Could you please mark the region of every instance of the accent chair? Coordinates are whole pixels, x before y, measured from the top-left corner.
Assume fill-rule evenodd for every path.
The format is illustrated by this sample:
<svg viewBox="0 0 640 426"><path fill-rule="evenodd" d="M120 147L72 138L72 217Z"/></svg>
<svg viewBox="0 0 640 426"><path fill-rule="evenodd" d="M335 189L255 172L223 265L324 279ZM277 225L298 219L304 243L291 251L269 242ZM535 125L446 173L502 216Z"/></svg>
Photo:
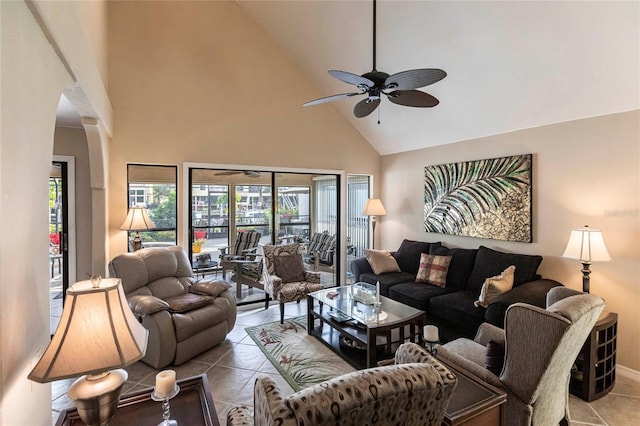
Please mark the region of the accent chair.
<svg viewBox="0 0 640 426"><path fill-rule="evenodd" d="M284 304L293 301L297 302L306 297L308 293L320 290L324 287L320 283L320 273L305 270L302 258L302 249L299 243L279 245L266 245L262 247L264 264L263 273L263 285L267 296L280 303L280 322L283 323L284 317Z"/></svg>
<svg viewBox="0 0 640 426"><path fill-rule="evenodd" d="M438 357L464 368L489 383L504 390L507 394L507 400L503 414L503 424L516 425L548 425L569 424L568 392L571 370L581 348L604 307L604 301L597 296L563 287L553 287L547 294L546 309L522 303L514 303L506 310L504 330L487 323L481 325L473 341L465 338L457 339L437 348ZM499 350L503 345L504 353Z"/></svg>
<svg viewBox="0 0 640 426"><path fill-rule="evenodd" d="M247 406L234 407L228 412L227 426L252 425L269 425L358 426L370 424L417 426L440 426L458 379L443 365L419 346L413 343L405 343L396 350L395 365L381 366L349 373L302 390L284 398L276 383L268 376L257 377L254 387L254 416Z"/></svg>

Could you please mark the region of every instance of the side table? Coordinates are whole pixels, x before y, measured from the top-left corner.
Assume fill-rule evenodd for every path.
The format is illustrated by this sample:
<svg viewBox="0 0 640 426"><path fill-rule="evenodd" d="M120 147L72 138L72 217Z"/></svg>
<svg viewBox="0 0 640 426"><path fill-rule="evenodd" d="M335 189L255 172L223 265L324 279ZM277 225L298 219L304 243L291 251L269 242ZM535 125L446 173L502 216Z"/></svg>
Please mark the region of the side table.
<svg viewBox="0 0 640 426"><path fill-rule="evenodd" d="M603 312L586 340L576 361L576 368L572 372L570 384L570 392L588 402L599 398L607 394L611 389L615 382L617 323L617 313L609 312Z"/></svg>
<svg viewBox="0 0 640 426"><path fill-rule="evenodd" d="M177 420L179 425L200 426L219 426L219 422L209 387L207 376L205 374L176 381L181 390L177 396L170 400L170 408L171 418ZM162 403L151 400L152 387L144 390L122 396L115 414L112 418L110 424L121 426L157 426L162 420ZM57 426L85 425L80 419L76 409L62 411L55 425Z"/></svg>

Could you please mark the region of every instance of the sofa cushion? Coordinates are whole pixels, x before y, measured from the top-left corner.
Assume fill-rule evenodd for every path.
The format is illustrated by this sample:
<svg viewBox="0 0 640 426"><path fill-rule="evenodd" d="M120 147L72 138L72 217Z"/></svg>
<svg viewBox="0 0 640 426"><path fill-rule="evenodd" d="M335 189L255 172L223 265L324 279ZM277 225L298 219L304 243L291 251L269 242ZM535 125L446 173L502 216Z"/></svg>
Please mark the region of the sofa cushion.
<svg viewBox="0 0 640 426"><path fill-rule="evenodd" d="M492 277L486 279L481 290L479 299L474 304L478 306L486 308L500 295L512 289L513 285L515 266L510 265L499 275Z"/></svg>
<svg viewBox="0 0 640 426"><path fill-rule="evenodd" d="M418 272L421 254L430 252L430 246L438 246L442 244L439 242L429 243L431 242L423 242L404 239L399 248L394 255L400 268L404 272L410 272L415 276Z"/></svg>
<svg viewBox="0 0 640 426"><path fill-rule="evenodd" d="M477 298L477 293L473 291L455 291L455 292L431 298L429 302L429 315L450 323L461 329L475 332L484 320L484 308L475 307L474 303Z"/></svg>
<svg viewBox="0 0 640 426"><path fill-rule="evenodd" d="M400 272L399 266L394 257L388 251L384 250L380 250L366 249L364 253L372 269L375 274L380 274L394 272Z"/></svg>
<svg viewBox="0 0 640 426"><path fill-rule="evenodd" d="M451 248L441 245L431 245L429 254L450 256L452 257L447 275L446 286L456 288L461 290L466 289L469 277L473 269L476 256L478 249Z"/></svg>
<svg viewBox="0 0 640 426"><path fill-rule="evenodd" d="M421 255L419 269L416 278L416 282L422 282L444 288L446 285L446 278L452 256L446 256L434 255L423 253Z"/></svg>
<svg viewBox="0 0 640 426"><path fill-rule="evenodd" d="M416 282L397 284L389 289L389 297L397 301L423 311L428 311L429 301L432 297L441 296L455 291L455 289L451 289L434 286Z"/></svg>
<svg viewBox="0 0 640 426"><path fill-rule="evenodd" d="M380 292L382 296L388 297L390 288L398 284L410 282L414 282L415 278L415 275L407 272L397 272L393 273L390 273L378 275L371 273L366 273L360 274L360 281L375 285L378 281L380 284Z"/></svg>
<svg viewBox="0 0 640 426"><path fill-rule="evenodd" d="M513 286L515 287L523 283L540 278L536 273L537 269L542 261L542 256L506 253L493 250L481 245L477 253L473 269L469 278L467 289L479 293L484 282L488 278L498 275L509 266L513 265L516 267Z"/></svg>

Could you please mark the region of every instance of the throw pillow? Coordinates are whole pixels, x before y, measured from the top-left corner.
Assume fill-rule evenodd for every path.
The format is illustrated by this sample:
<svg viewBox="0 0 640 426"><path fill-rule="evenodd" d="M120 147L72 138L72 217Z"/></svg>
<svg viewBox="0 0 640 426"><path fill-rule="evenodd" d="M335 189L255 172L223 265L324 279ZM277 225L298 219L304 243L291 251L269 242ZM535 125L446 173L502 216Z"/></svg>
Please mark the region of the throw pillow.
<svg viewBox="0 0 640 426"><path fill-rule="evenodd" d="M505 342L502 340L497 341L491 340L487 343L485 359L485 368L497 376L499 376L502 370L504 364L505 348Z"/></svg>
<svg viewBox="0 0 640 426"><path fill-rule="evenodd" d="M213 302L212 298L208 296L192 293L186 293L184 294L168 298L164 300L169 306L171 311L175 313L179 313L186 312L193 310Z"/></svg>
<svg viewBox="0 0 640 426"><path fill-rule="evenodd" d="M477 251L477 249L449 248L443 245L437 246L432 245L430 248L429 254L446 256L452 256L447 275L447 287L466 290L467 281L473 269Z"/></svg>
<svg viewBox="0 0 640 426"><path fill-rule="evenodd" d="M486 279L482 287L479 299L474 303L476 307L482 307L487 308L499 295L512 289L513 288L514 278L516 267L512 265L508 267L499 275L492 277Z"/></svg>
<svg viewBox="0 0 640 426"><path fill-rule="evenodd" d="M294 255L286 255L274 256L273 259L276 275L282 279L282 283L299 282L304 281L305 277L304 272L304 266L301 254L296 254Z"/></svg>
<svg viewBox="0 0 640 426"><path fill-rule="evenodd" d="M434 255L423 253L421 256L419 268L416 278L416 282L423 282L443 288L446 286L446 277L452 257L450 256Z"/></svg>
<svg viewBox="0 0 640 426"><path fill-rule="evenodd" d="M416 241L404 239L394 256L399 266L402 271L417 274L419 268L420 258L422 253L429 253L431 247L439 246L441 242L428 242Z"/></svg>
<svg viewBox="0 0 640 426"><path fill-rule="evenodd" d="M383 250L365 249L364 253L374 273L377 275L384 273L393 272L400 272L400 268L396 260L389 251Z"/></svg>

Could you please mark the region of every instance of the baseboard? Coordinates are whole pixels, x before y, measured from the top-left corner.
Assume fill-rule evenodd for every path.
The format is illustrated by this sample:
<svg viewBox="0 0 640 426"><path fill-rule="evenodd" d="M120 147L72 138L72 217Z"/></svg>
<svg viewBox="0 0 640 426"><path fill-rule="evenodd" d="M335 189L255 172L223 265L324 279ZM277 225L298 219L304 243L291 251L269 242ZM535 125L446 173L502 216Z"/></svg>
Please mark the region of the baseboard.
<svg viewBox="0 0 640 426"><path fill-rule="evenodd" d="M634 370L632 369L618 364L617 366L616 364L616 373L621 376L623 376L632 380L640 382L640 371Z"/></svg>

